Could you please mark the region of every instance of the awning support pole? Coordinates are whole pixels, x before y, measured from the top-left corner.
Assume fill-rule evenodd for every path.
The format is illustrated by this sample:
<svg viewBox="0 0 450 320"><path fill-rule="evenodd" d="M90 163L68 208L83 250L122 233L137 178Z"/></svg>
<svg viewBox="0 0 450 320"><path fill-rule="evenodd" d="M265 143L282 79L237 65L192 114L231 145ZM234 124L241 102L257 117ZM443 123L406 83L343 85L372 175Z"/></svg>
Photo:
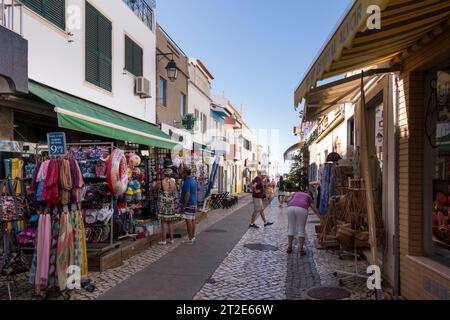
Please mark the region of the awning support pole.
<svg viewBox="0 0 450 320"><path fill-rule="evenodd" d="M368 123L365 100L364 79L364 73L362 70L361 75L361 119L362 123L361 138L361 167L362 177L364 181L367 205L369 236L369 242L371 250L370 263L373 265L378 266L377 249L376 226L376 220L373 193L373 183L371 174L369 169L370 167L369 157L367 144L368 142ZM381 300L381 289L376 289L376 299Z"/></svg>

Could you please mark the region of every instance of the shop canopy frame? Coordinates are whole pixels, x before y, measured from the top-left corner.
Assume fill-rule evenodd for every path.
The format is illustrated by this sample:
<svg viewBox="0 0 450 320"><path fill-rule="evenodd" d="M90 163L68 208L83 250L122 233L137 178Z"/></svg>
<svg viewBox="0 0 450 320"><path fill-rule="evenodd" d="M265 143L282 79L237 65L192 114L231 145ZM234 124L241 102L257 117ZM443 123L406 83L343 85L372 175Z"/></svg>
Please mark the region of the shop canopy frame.
<svg viewBox="0 0 450 320"><path fill-rule="evenodd" d="M384 65L388 67L392 67L399 64L434 38L450 27L450 1L434 0L413 1L397 0L355 0L324 46L304 77L295 92L294 103L296 107L300 104L308 93L316 86L318 81L376 65ZM368 29L368 22L374 10L368 10L374 5L380 7L381 29Z"/></svg>
<svg viewBox="0 0 450 320"><path fill-rule="evenodd" d="M305 96L305 110L303 120L306 121L311 121L330 112L332 108L345 103L352 103L356 98L360 96L361 90L361 78L363 75L364 86L367 86L381 79L385 74L399 71L399 68L393 67L395 68L388 68L372 69L368 70L363 73L359 73L333 82L328 83L313 89Z"/></svg>
<svg viewBox="0 0 450 320"><path fill-rule="evenodd" d="M29 91L36 96L53 106L54 110L57 114L58 126L62 128L88 133L116 140L125 141L158 148L171 149L177 146L170 137L154 125L99 105L51 88L30 80L29 87Z"/></svg>

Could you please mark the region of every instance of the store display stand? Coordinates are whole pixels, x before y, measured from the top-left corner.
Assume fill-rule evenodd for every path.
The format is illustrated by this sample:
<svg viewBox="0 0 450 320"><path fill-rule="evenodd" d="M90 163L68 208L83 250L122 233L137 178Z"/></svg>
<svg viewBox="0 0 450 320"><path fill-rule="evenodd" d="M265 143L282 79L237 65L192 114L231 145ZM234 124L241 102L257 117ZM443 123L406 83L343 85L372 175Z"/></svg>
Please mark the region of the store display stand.
<svg viewBox="0 0 450 320"><path fill-rule="evenodd" d="M339 259L341 259L342 260L344 256L353 256L354 258L354 272L349 272L341 270L337 270L332 273L336 278L340 275L344 275L344 277L340 278L339 279L339 286L343 287L345 285L344 281L353 278L361 278L366 279L370 278L366 275L359 272L358 267L358 260L360 260L360 255L357 251L356 244L354 244L354 249L353 253L344 251L339 252Z"/></svg>

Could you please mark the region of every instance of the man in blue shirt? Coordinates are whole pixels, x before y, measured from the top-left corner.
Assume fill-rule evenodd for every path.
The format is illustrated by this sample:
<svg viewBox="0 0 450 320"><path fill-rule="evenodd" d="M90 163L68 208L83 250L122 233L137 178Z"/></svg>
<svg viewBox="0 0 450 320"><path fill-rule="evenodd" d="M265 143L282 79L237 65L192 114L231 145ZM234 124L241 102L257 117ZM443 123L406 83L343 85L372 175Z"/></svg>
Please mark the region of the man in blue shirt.
<svg viewBox="0 0 450 320"><path fill-rule="evenodd" d="M184 179L181 196L182 205L181 212L182 217L186 222L188 234L189 239L185 242L188 244L194 244L195 240L195 216L197 209L197 184L195 178L191 176L191 169L185 169L183 175Z"/></svg>

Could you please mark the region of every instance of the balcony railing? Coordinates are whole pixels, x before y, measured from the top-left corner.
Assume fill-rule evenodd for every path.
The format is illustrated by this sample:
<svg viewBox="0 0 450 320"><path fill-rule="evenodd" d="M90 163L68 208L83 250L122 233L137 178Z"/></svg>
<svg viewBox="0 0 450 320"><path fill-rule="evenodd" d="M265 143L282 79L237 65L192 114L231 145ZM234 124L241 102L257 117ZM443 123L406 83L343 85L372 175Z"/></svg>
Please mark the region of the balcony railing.
<svg viewBox="0 0 450 320"><path fill-rule="evenodd" d="M23 35L23 11L22 4L17 0L0 0L0 25L18 34Z"/></svg>
<svg viewBox="0 0 450 320"><path fill-rule="evenodd" d="M155 0L123 0L126 5L133 11L150 30L153 30L154 12L153 10L156 8L156 4Z"/></svg>

